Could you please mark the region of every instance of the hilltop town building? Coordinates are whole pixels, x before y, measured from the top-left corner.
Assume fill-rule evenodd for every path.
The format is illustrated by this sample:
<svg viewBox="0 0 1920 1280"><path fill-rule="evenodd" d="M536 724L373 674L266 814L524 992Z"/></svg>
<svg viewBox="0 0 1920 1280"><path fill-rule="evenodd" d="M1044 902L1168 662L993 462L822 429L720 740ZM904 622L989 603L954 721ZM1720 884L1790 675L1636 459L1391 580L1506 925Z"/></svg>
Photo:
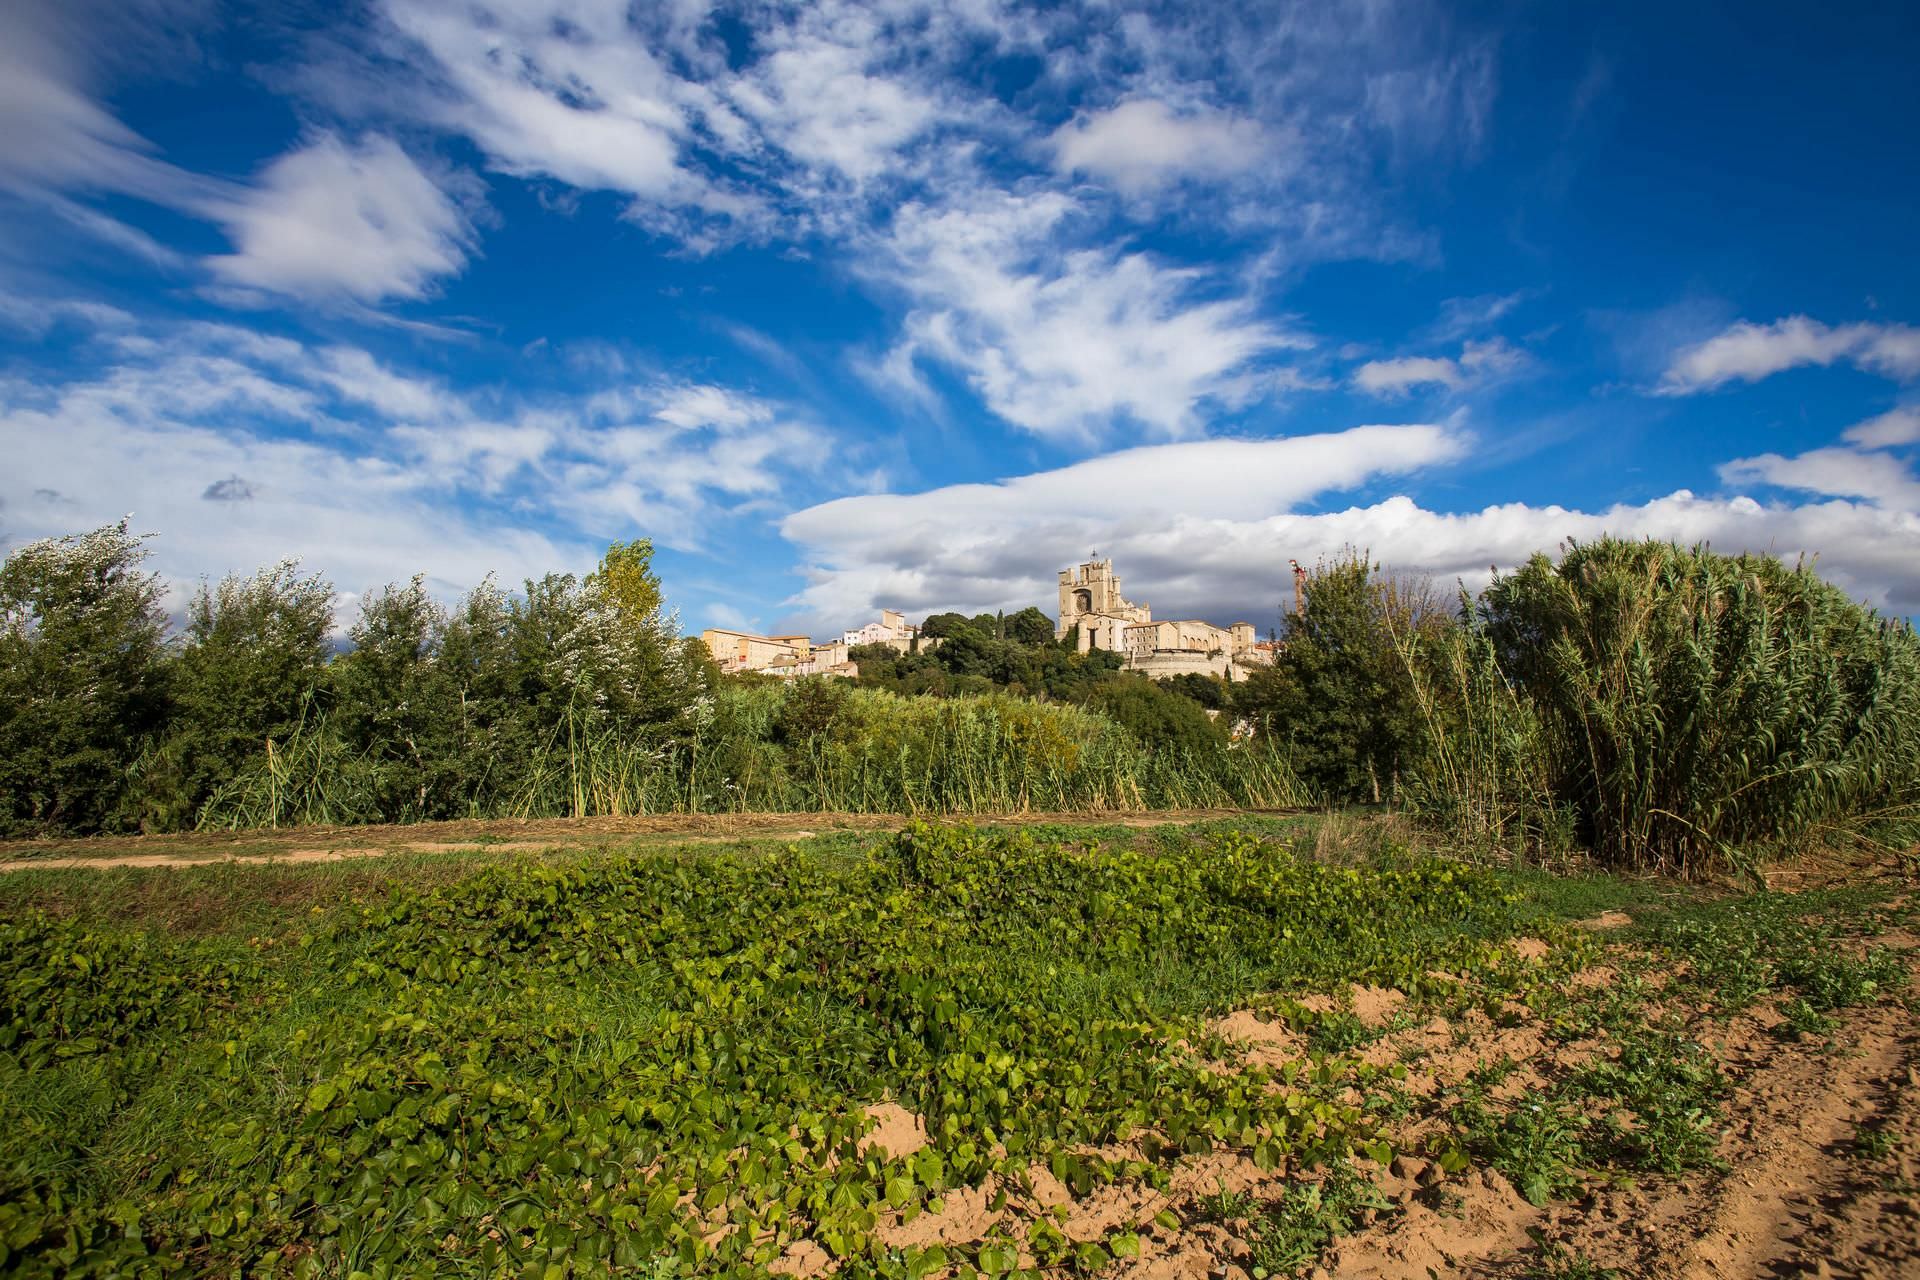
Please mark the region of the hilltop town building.
<svg viewBox="0 0 1920 1280"><path fill-rule="evenodd" d="M805 635L767 636L719 627L704 630L701 638L724 673L749 671L784 677L819 675L850 677L858 675L858 664L849 659L849 650L856 645L883 645L900 652L936 647L938 638L920 638L918 628L908 624L900 610L883 610L881 619L826 643L817 643Z"/></svg>
<svg viewBox="0 0 1920 1280"><path fill-rule="evenodd" d="M798 635L771 637L727 629L711 628L702 632L702 639L724 673L751 671L783 677L814 675L857 676L857 666L848 661L846 644L842 640L818 646L809 637Z"/></svg>
<svg viewBox="0 0 1920 1280"><path fill-rule="evenodd" d="M1272 646L1258 643L1252 623L1240 622L1224 629L1199 619L1153 621L1149 604L1126 601L1110 560L1091 560L1059 574L1060 612L1056 626L1056 638L1063 639L1077 627L1079 652L1102 649L1122 654L1124 667L1159 679L1194 672L1239 679L1272 662Z"/></svg>
<svg viewBox="0 0 1920 1280"><path fill-rule="evenodd" d="M1145 602L1135 605L1124 598L1110 560L1091 560L1059 574L1059 613L1056 625L1056 640L1065 639L1074 628L1078 628L1077 650L1083 653L1097 649L1125 653L1125 627L1151 621L1151 608Z"/></svg>
<svg viewBox="0 0 1920 1280"><path fill-rule="evenodd" d="M907 623L904 614L897 610L883 609L881 620L867 624L858 630L848 631L843 634L843 643L849 647L863 645L882 644L901 652L907 652L913 649L919 636L919 629Z"/></svg>

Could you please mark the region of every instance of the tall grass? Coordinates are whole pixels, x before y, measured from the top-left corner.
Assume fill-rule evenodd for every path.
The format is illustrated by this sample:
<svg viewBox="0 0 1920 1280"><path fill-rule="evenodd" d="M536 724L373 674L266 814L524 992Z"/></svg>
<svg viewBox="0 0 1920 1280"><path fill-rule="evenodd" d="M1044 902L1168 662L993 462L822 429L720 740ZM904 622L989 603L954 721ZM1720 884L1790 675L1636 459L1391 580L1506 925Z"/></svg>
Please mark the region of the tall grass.
<svg viewBox="0 0 1920 1280"><path fill-rule="evenodd" d="M500 795L471 797L471 816L550 817L699 812L821 811L928 815L1036 811L1073 812L1215 807L1285 808L1308 804L1311 798L1282 756L1269 746L1248 744L1205 752L1148 749L1113 721L1085 709L998 694L950 698L906 697L879 690L846 690L823 723L796 728L796 707L808 692L794 685L724 686L694 717L690 734L667 742L640 742L609 732L588 716L569 716L529 758L512 765L520 784ZM374 763L351 756L322 725L267 751L219 793L201 814L200 826L230 827L373 821L380 789Z"/></svg>
<svg viewBox="0 0 1920 1280"><path fill-rule="evenodd" d="M1509 679L1468 595L1461 593L1461 624L1447 627L1402 627L1388 619L1394 650L1404 670L1420 723L1421 746L1401 780L1399 799L1409 813L1444 832L1468 852L1502 851L1516 855L1564 852L1573 841L1573 813L1556 797L1540 720L1531 700Z"/></svg>
<svg viewBox="0 0 1920 1280"><path fill-rule="evenodd" d="M376 761L352 751L324 722L310 727L305 721L285 743L266 742L262 752L249 766L217 788L202 809L198 824L201 829L244 829L290 825L341 825L382 821L380 769Z"/></svg>
<svg viewBox="0 0 1920 1280"><path fill-rule="evenodd" d="M1694 874L1715 863L1744 864L1825 833L1879 830L1910 841L1920 781L1920 650L1910 627L1881 620L1809 571L1766 556L1726 556L1666 543L1607 540L1570 547L1557 565L1541 556L1490 586L1482 601L1487 637L1500 660L1486 678L1513 681L1537 718L1539 750L1554 799L1578 817L1581 836L1601 860L1642 869ZM1522 773L1510 801L1537 784ZM1498 705L1492 694L1468 702Z"/></svg>

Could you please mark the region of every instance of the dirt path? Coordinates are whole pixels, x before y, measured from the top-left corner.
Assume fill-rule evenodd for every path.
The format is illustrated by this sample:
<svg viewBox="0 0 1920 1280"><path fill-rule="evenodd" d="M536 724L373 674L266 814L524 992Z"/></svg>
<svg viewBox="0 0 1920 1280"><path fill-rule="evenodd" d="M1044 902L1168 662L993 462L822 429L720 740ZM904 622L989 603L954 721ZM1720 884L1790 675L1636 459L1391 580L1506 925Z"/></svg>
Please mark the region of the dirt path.
<svg viewBox="0 0 1920 1280"><path fill-rule="evenodd" d="M1734 1047L1732 1060L1754 1071L1728 1103L1734 1126L1718 1152L1727 1170L1685 1179L1649 1179L1640 1185L1603 1189L1572 1205L1558 1206L1543 1224L1543 1235L1557 1247L1626 1275L1678 1280L1734 1280L1790 1276L1887 1277L1920 1275L1920 1217L1913 1212L1917 1162L1910 1148L1877 1162L1863 1157L1857 1143L1863 1127L1881 1126L1894 1137L1912 1136L1920 1110L1915 1068L1920 1059L1920 1041L1905 1010L1893 1006L1858 1015L1835 1036L1835 1049L1774 1043L1770 1055L1758 1039ZM1520 1274L1512 1259L1466 1273L1488 1277Z"/></svg>
<svg viewBox="0 0 1920 1280"><path fill-rule="evenodd" d="M0 872L76 868L94 869L197 866L218 863L299 863L330 862L392 854L573 849L648 842L690 844L798 840L835 832L893 832L914 820L906 815L815 813L761 813L440 822L390 826L328 827L62 840L0 842ZM1250 816L1286 816L1303 810L1201 810L944 815L942 819L994 826L1051 824L1140 828Z"/></svg>

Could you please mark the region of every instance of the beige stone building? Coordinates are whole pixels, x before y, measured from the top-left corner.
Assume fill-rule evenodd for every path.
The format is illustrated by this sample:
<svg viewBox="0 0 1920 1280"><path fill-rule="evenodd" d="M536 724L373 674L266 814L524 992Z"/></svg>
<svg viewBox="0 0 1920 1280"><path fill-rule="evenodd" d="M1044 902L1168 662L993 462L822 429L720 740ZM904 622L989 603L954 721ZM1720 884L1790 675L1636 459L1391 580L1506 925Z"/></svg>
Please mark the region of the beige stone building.
<svg viewBox="0 0 1920 1280"><path fill-rule="evenodd" d="M1083 653L1097 649L1126 653L1125 629L1130 625L1151 622L1151 609L1147 603L1134 604L1123 597L1119 578L1114 574L1111 560L1091 560L1059 574L1059 612L1056 625L1056 639L1064 639L1073 628L1078 627L1078 651Z"/></svg>
<svg viewBox="0 0 1920 1280"><path fill-rule="evenodd" d="M937 647L938 638L923 638L899 610L883 609L881 619L826 643L817 643L804 634L766 636L725 628L704 629L701 638L724 673L750 671L785 677L813 675L858 676L857 665L849 660L848 650L855 645L881 644L900 652Z"/></svg>
<svg viewBox="0 0 1920 1280"><path fill-rule="evenodd" d="M1253 624L1242 621L1224 629L1199 619L1153 621L1149 604L1126 601L1110 560L1091 560L1059 574L1060 611L1056 626L1056 638L1064 638L1076 625L1079 629L1078 650L1106 649L1122 654L1125 668L1160 678L1191 672L1238 679L1273 661L1271 646L1258 644Z"/></svg>
<svg viewBox="0 0 1920 1280"><path fill-rule="evenodd" d="M724 673L751 671L785 677L812 675L857 676L857 669L847 658L847 646L842 640L818 646L809 637L797 635L770 637L728 629L712 628L702 631L702 640Z"/></svg>
<svg viewBox="0 0 1920 1280"><path fill-rule="evenodd" d="M1186 673L1198 673L1237 680L1245 678L1254 667L1272 664L1272 646L1257 644L1253 625L1242 621L1224 629L1201 620L1187 620L1138 623L1125 628L1125 669L1140 671L1158 679Z"/></svg>

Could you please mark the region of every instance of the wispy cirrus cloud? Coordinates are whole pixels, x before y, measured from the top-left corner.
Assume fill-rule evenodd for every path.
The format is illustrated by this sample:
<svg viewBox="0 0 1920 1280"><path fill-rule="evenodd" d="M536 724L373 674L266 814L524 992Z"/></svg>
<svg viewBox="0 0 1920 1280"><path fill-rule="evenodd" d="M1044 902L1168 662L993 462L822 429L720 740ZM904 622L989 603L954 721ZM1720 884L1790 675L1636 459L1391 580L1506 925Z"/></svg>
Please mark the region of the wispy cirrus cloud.
<svg viewBox="0 0 1920 1280"><path fill-rule="evenodd" d="M236 250L206 260L216 278L229 286L299 297L342 297L366 304L422 297L439 278L459 273L477 240L472 221L462 206L390 138L372 134L350 142L324 131L271 163L253 186L216 205L216 215L227 228Z"/></svg>
<svg viewBox="0 0 1920 1280"><path fill-rule="evenodd" d="M1155 438L1195 435L1201 402L1234 395L1236 375L1267 353L1308 344L1261 318L1253 299L1198 270L1165 264L1144 253L1062 245L1077 206L1058 192L1024 196L992 194L965 205L905 206L878 247L884 255L870 270L911 300L906 323L908 352L954 366L999 417L1043 437L1069 442L1099 440L1122 423Z"/></svg>
<svg viewBox="0 0 1920 1280"><path fill-rule="evenodd" d="M827 435L801 414L735 388L651 375L562 393L459 392L346 344L317 346L226 324L149 325L120 312L101 325L81 369L0 380L0 436L10 441L12 465L0 479L0 507L8 546L135 513L140 526L165 531L157 566L177 582L252 567L246 557L294 554L357 587L424 569L445 592L471 586L490 570L516 576L590 565L593 550L640 527L666 545L693 550L705 545L717 514L774 501L827 467Z"/></svg>

